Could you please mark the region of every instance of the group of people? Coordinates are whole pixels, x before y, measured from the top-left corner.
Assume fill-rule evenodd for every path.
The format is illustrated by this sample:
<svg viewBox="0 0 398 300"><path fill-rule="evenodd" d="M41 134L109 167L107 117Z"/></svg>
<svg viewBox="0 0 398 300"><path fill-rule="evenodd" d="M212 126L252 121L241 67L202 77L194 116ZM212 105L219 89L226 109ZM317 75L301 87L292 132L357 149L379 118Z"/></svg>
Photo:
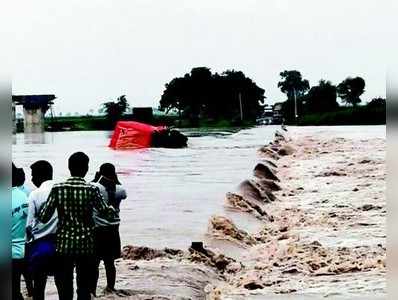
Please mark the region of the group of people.
<svg viewBox="0 0 398 300"><path fill-rule="evenodd" d="M25 185L25 174L23 169L12 166L12 299L19 300L24 299L21 292L21 278L24 277L29 296L36 300L45 299L45 289L48 276L54 276L58 294L60 300L72 300L74 292L74 272L76 272L77 300L83 300L90 299L96 296L100 262L104 261L107 281L106 293L115 291L116 270L114 261L121 256L121 245L119 232L120 216L120 202L127 197L126 192L119 182L114 165L107 163L102 164L92 182L85 182L85 177L89 169L89 158L84 152L76 152L69 157L68 166L71 177L63 182L56 183L53 178L53 167L47 160L41 160L34 162L31 166L31 182L37 188L31 192Z"/></svg>

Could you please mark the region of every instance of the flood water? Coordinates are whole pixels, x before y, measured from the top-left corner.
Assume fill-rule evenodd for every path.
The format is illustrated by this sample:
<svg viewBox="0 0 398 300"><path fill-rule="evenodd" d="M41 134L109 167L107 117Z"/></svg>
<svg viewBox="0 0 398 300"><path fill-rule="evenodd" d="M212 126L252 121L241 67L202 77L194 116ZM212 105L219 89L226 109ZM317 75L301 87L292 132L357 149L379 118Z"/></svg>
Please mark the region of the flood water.
<svg viewBox="0 0 398 300"><path fill-rule="evenodd" d="M74 151L84 151L90 158L90 169L86 179L91 180L95 172L103 162L115 163L120 179L127 191L128 199L121 204L121 232L122 244L143 245L153 247L173 247L186 249L192 241L203 240L210 216L223 212L224 197L227 191L232 191L243 180L251 176L253 168L258 160L256 150L273 139L274 133L279 126L262 126L238 131L213 131L205 133L186 129L185 133L189 136L189 147L184 149L153 149L116 151L107 147L111 133L106 131L74 132L59 132L33 136L16 135L12 150L14 163L25 169L28 187L30 184L30 165L36 160L45 159L51 162L54 168L54 177L58 181L68 178L67 159Z"/></svg>

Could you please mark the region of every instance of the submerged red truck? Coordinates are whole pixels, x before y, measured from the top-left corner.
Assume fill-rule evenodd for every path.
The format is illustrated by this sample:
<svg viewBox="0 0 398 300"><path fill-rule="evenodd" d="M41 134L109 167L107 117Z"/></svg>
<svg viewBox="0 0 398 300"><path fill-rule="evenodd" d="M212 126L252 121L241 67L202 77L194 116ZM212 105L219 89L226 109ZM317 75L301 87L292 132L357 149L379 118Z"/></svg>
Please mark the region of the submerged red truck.
<svg viewBox="0 0 398 300"><path fill-rule="evenodd" d="M165 126L153 126L148 124L132 121L119 121L116 125L109 146L114 149L134 149L154 147L177 148L187 147L187 137L176 130L172 130Z"/></svg>

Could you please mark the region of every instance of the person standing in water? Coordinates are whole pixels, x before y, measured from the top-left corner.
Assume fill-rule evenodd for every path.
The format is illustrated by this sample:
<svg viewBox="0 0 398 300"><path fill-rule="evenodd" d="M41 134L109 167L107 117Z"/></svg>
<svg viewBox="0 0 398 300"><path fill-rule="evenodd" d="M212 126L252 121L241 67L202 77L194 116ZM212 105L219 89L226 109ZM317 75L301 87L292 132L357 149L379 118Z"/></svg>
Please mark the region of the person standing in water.
<svg viewBox="0 0 398 300"><path fill-rule="evenodd" d="M110 163L104 163L100 168L95 177L92 183L94 186L98 187L106 203L114 208L117 213L113 219L105 219L99 215L97 211L94 209L95 232L96 271L93 284L93 289L92 293L96 294L97 285L99 276L99 266L101 259L104 263L106 272L107 284L105 291L107 293L111 293L115 291L116 271L114 260L121 257L121 244L119 232L120 216L119 217L120 207L120 202L127 197L126 191L121 185L118 179L114 165Z"/></svg>

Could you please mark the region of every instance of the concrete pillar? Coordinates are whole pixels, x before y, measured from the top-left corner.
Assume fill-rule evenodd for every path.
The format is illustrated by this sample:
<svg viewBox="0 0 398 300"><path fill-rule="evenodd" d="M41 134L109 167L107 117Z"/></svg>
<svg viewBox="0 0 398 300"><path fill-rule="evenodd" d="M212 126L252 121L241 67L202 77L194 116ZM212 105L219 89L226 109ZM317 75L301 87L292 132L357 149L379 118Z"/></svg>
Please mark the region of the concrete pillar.
<svg viewBox="0 0 398 300"><path fill-rule="evenodd" d="M42 108L26 109L25 106L23 110L24 114L24 132L27 133L40 133L44 132L44 112Z"/></svg>

